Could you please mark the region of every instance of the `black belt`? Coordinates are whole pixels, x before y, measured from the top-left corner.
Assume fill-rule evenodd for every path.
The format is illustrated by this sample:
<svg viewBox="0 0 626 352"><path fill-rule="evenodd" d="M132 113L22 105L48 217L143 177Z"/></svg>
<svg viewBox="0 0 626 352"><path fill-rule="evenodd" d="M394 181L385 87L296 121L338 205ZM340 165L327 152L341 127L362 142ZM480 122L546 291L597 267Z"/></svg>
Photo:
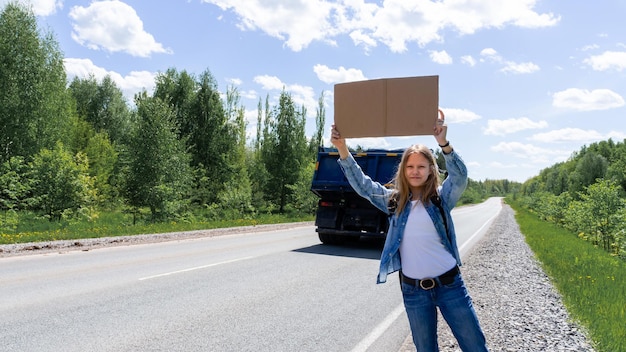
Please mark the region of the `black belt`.
<svg viewBox="0 0 626 352"><path fill-rule="evenodd" d="M400 278L402 282L414 286L418 286L425 290L429 290L436 287L440 284L443 285L447 285L453 283L455 277L459 272L458 266L455 267L443 274L438 277L434 278L429 278L420 280L407 277L400 271Z"/></svg>

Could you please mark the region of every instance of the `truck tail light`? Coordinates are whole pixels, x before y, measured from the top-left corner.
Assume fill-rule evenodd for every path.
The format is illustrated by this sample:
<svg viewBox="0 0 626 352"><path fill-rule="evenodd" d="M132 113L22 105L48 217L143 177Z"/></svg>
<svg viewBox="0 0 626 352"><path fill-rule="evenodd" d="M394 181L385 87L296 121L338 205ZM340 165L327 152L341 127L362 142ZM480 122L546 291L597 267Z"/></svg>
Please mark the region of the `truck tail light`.
<svg viewBox="0 0 626 352"><path fill-rule="evenodd" d="M324 207L331 207L335 205L333 202L327 201L320 201L319 204L319 206Z"/></svg>

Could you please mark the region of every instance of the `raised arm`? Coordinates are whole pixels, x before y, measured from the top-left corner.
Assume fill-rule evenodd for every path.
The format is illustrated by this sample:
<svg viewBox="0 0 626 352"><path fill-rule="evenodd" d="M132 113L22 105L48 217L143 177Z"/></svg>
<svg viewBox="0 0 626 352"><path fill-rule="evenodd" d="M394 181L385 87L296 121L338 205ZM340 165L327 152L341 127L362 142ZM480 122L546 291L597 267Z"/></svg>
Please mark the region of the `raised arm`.
<svg viewBox="0 0 626 352"><path fill-rule="evenodd" d="M435 126L433 133L438 144L441 148L444 154L450 154L453 149L450 145L449 141L447 139L447 126L445 123L445 116L442 110L438 109L439 117Z"/></svg>
<svg viewBox="0 0 626 352"><path fill-rule="evenodd" d="M348 157L350 153L346 143L345 138L342 138L341 135L334 124L332 125L331 136L331 143L337 148L339 153L340 159L344 160Z"/></svg>

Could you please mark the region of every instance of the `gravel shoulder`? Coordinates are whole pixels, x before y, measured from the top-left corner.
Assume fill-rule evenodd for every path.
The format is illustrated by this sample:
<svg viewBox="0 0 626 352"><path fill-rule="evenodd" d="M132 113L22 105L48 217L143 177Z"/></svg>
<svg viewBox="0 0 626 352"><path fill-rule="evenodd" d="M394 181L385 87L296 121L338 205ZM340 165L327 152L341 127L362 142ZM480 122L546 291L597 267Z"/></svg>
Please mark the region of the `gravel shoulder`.
<svg viewBox="0 0 626 352"><path fill-rule="evenodd" d="M503 209L483 238L464 261L461 270L491 351L522 351L526 352L541 351L594 351L590 341L581 327L571 319L562 303L561 297L541 268L533 253L526 243L514 216L514 212L510 206L503 204ZM446 323L440 316L439 323L439 339L440 351L449 352L460 350ZM415 351L410 334L399 352Z"/></svg>
<svg viewBox="0 0 626 352"><path fill-rule="evenodd" d="M160 242L167 241L173 241L205 237L213 237L227 235L246 233L278 230L303 226L311 226L315 223L311 221L309 222L303 222L261 225L226 228L153 234L96 238L86 239L37 242L18 244L10 244L0 245L0 258L5 257L23 255L52 253L56 252L61 253L71 251L86 251L106 247Z"/></svg>

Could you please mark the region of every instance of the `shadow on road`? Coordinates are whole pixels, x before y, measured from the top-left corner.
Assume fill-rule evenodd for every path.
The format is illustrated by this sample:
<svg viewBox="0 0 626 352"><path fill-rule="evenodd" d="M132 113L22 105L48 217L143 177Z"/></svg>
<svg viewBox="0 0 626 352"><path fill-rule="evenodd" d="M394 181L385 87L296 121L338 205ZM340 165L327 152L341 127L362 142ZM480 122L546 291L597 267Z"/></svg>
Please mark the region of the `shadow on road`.
<svg viewBox="0 0 626 352"><path fill-rule="evenodd" d="M294 250L294 252L325 255L349 257L379 260L382 250L382 242L378 240L377 241L369 240L362 240L341 245L337 245L319 244Z"/></svg>

